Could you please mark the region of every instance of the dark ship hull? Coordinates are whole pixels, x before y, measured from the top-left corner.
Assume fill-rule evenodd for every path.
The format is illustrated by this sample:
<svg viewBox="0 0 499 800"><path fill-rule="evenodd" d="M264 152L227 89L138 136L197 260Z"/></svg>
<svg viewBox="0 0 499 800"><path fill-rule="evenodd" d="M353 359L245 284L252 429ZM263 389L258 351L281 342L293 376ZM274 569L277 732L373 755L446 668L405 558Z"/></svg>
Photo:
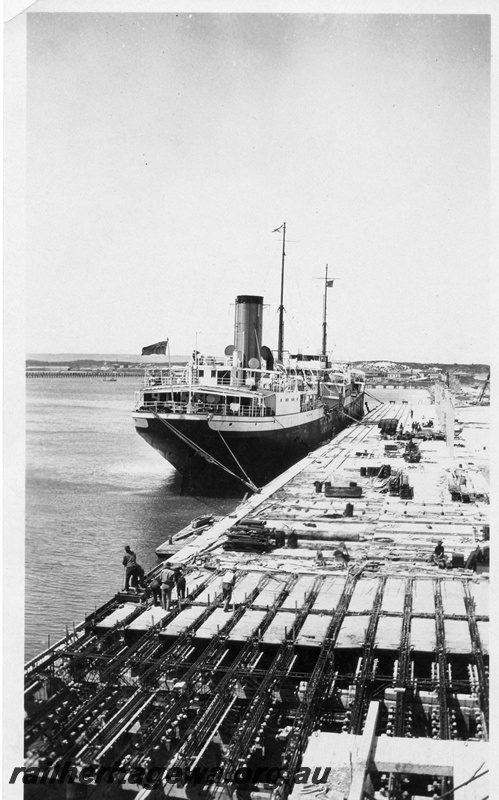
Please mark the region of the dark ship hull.
<svg viewBox="0 0 499 800"><path fill-rule="evenodd" d="M253 422L241 422L225 417L196 417L168 414L140 415L140 424L148 427L136 427L137 433L166 459L182 476L182 491L213 495L229 493L238 496L249 488L247 479L257 487L262 486L300 460L322 443L334 437L355 419L361 419L363 412L364 394L351 399L346 414L340 404L293 416L293 424L285 426L281 419L267 418Z"/></svg>

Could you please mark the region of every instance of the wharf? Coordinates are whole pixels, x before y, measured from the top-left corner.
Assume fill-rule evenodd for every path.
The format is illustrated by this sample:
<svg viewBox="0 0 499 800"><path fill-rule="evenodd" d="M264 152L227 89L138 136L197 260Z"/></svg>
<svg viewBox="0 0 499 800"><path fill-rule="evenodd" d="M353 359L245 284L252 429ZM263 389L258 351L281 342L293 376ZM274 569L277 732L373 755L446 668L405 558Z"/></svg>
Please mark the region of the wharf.
<svg viewBox="0 0 499 800"><path fill-rule="evenodd" d="M157 550L185 569L188 599L166 612L122 593L86 619L83 625L26 666L26 765L42 767L54 758L96 768L118 763L128 778L127 788L147 797L250 797L254 800L300 800L323 793L329 799L454 797L465 800L487 796L489 694L488 509L487 451L477 450L465 421L453 454L445 440L431 438L439 426L434 405L383 404L238 506L230 516L215 520L201 531L187 528ZM418 462L403 459L407 441L382 432L383 420L396 419L397 432L410 430L415 420L424 425ZM222 609L222 577L228 568L237 575L228 611ZM448 560L443 568L428 562L441 539ZM147 773L154 765L161 774L157 788ZM142 768L143 778L134 784L129 770ZM327 778L320 785L314 779L317 769Z"/></svg>

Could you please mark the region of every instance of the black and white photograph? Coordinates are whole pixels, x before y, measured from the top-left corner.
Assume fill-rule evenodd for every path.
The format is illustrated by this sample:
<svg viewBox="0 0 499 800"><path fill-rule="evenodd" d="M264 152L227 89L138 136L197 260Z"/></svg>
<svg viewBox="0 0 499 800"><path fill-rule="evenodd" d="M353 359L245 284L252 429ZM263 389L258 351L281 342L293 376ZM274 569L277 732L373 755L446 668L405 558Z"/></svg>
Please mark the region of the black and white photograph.
<svg viewBox="0 0 499 800"><path fill-rule="evenodd" d="M490 710L494 695L490 546L491 424L493 181L492 43L495 19L490 2L349 3L196 3L39 0L4 4L4 638L4 797L44 800L481 800L493 797Z"/></svg>

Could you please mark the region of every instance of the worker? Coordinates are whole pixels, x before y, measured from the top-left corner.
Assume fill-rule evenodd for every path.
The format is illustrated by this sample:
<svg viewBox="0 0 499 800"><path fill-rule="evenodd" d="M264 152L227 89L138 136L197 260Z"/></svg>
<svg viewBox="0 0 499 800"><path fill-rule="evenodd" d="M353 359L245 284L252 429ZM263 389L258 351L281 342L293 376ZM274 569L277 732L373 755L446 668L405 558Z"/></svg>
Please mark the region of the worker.
<svg viewBox="0 0 499 800"><path fill-rule="evenodd" d="M145 589L144 576L145 575L143 567L140 564L136 563L131 565L130 569L132 570L130 577L130 583L131 587L139 593L141 589Z"/></svg>
<svg viewBox="0 0 499 800"><path fill-rule="evenodd" d="M322 566L322 567L326 566L326 563L323 555L322 550L318 549L316 553L316 562L317 566Z"/></svg>
<svg viewBox="0 0 499 800"><path fill-rule="evenodd" d="M232 595L233 588L235 580L235 573L230 569L226 571L222 578L222 600L226 602L224 602L224 610L225 612L229 611L229 607Z"/></svg>
<svg viewBox="0 0 499 800"><path fill-rule="evenodd" d="M350 557L348 551L344 542L340 542L339 546L333 553L334 557L338 560L343 568L347 568Z"/></svg>
<svg viewBox="0 0 499 800"><path fill-rule="evenodd" d="M446 568L446 558L443 545L443 540L439 539L433 553L428 560L430 564L434 564L440 568Z"/></svg>
<svg viewBox="0 0 499 800"><path fill-rule="evenodd" d="M166 562L160 576L161 584L161 605L164 610L169 611L171 599L171 595L175 582L175 577L174 572L168 562Z"/></svg>
<svg viewBox="0 0 499 800"><path fill-rule="evenodd" d="M136 554L128 544L125 548L125 555L123 559L122 563L125 569L125 578L124 591L127 592L129 588L130 579L134 571L133 567L136 563Z"/></svg>
<svg viewBox="0 0 499 800"><path fill-rule="evenodd" d="M157 606L161 605L161 582L159 577L154 577L146 581L146 597L150 597L152 594L153 600L153 605Z"/></svg>
<svg viewBox="0 0 499 800"><path fill-rule="evenodd" d="M174 571L175 579L175 584L177 592L177 596L179 607L181 607L181 602L185 597L186 583L186 579L182 572L181 568L177 567Z"/></svg>

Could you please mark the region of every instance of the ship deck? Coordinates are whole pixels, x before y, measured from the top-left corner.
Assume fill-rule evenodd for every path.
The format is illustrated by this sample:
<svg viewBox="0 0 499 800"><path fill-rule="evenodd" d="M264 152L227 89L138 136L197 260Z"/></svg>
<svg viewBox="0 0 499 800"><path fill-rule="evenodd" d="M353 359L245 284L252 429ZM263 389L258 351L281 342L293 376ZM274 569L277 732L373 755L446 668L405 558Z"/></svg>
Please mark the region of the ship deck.
<svg viewBox="0 0 499 800"><path fill-rule="evenodd" d="M332 800L368 797L415 798L439 796L469 800L487 795L489 606L488 601L488 452L473 442L473 422L465 422L453 448L441 439L419 439L421 461L410 464L402 457L406 442L381 433L380 421L396 418L398 429L410 430L414 421L439 427L435 405L383 402L364 419L318 449L208 528L184 531L157 549L173 564L182 564L187 576L187 600L167 613L121 594L86 619L73 633L27 665L27 764L43 766L50 756L85 764L175 768L184 780L161 779L165 796L190 797L195 784L209 797L226 798L250 790L258 800L324 794ZM229 567L237 573L229 609L222 608L222 576ZM443 568L428 562L441 539L448 560ZM153 792L151 780L127 787L144 797ZM205 772L185 783L186 769ZM328 775L322 785L313 780L317 770Z"/></svg>

